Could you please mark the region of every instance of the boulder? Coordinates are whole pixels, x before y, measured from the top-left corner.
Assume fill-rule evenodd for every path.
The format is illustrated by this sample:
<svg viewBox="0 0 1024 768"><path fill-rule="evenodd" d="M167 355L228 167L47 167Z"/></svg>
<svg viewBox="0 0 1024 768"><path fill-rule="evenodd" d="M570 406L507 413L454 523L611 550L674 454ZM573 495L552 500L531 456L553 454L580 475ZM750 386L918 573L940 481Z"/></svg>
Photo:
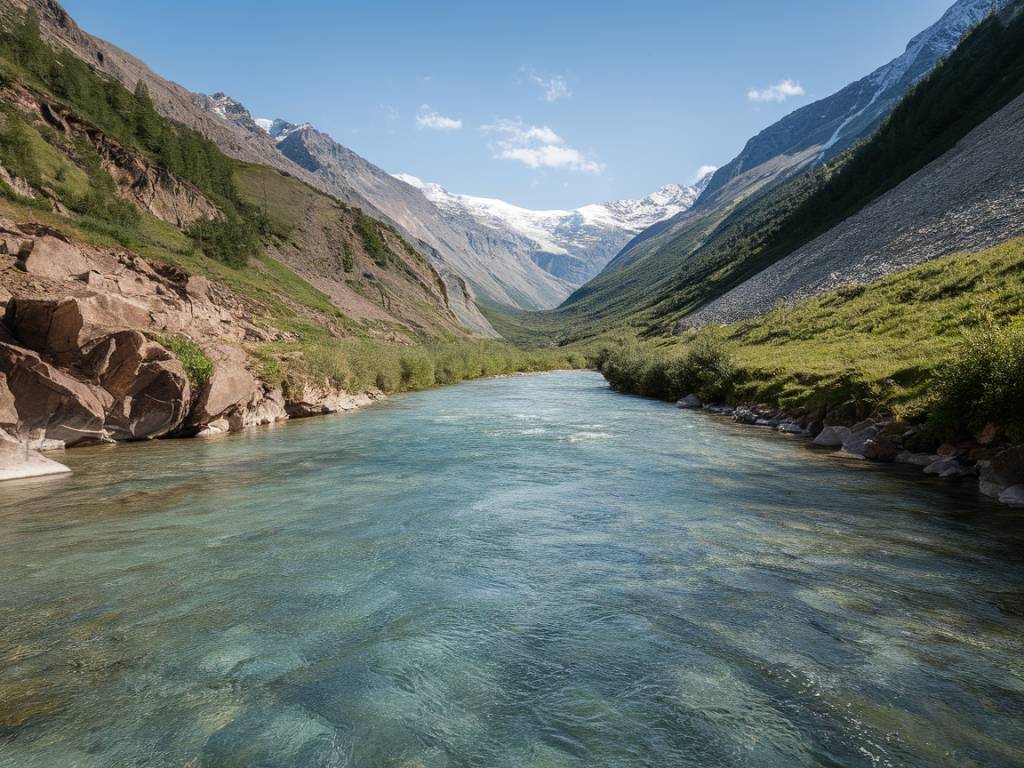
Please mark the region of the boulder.
<svg viewBox="0 0 1024 768"><path fill-rule="evenodd" d="M171 433L181 426L189 410L191 393L188 377L182 365L167 349L136 331L123 331L101 338L87 352L84 366L98 384L112 396L113 402L106 413L106 427L112 438L118 440L136 440L156 438Z"/></svg>
<svg viewBox="0 0 1024 768"><path fill-rule="evenodd" d="M191 299L203 301L210 299L211 286L208 279L202 276L193 275L188 277L185 283L185 291Z"/></svg>
<svg viewBox="0 0 1024 768"><path fill-rule="evenodd" d="M0 343L0 373L4 374L7 388L13 397L20 430L27 433L42 432L47 439L64 441L68 445L84 442L95 442L109 440L104 425L106 414L114 399L103 389L78 380L43 361L37 353L11 344Z"/></svg>
<svg viewBox="0 0 1024 768"><path fill-rule="evenodd" d="M851 435L849 428L842 426L826 426L815 438L813 442L814 446L833 448L841 448Z"/></svg>
<svg viewBox="0 0 1024 768"><path fill-rule="evenodd" d="M80 356L80 351L87 342L111 330L132 327L146 327L150 321L150 314L146 309L113 294L85 290L75 294L56 298L14 298L7 308L7 322L21 343L35 350L49 355L62 362L72 362Z"/></svg>
<svg viewBox="0 0 1024 768"><path fill-rule="evenodd" d="M699 396L695 394L690 394L679 400L676 404L677 408L692 410L700 409L703 404Z"/></svg>
<svg viewBox="0 0 1024 768"><path fill-rule="evenodd" d="M851 433L855 433L863 431L871 427L876 427L877 425L873 419L865 419L853 425L850 429Z"/></svg>
<svg viewBox="0 0 1024 768"><path fill-rule="evenodd" d="M16 442L0 430L0 482L13 480L71 473L69 468L57 462L43 456L38 452Z"/></svg>
<svg viewBox="0 0 1024 768"><path fill-rule="evenodd" d="M850 436L844 442L842 448L843 452L853 456L864 457L865 453L866 444L870 441L876 440L879 436L879 432L878 428L872 425L866 426L859 424L860 429L852 428Z"/></svg>
<svg viewBox="0 0 1024 768"><path fill-rule="evenodd" d="M18 256L17 268L34 275L60 281L81 276L90 270L90 264L77 247L51 234L46 234L31 240L25 241L21 246Z"/></svg>
<svg viewBox="0 0 1024 768"><path fill-rule="evenodd" d="M1024 484L1017 484L1006 489L998 496L998 500L1002 503L1014 507L1024 507Z"/></svg>
<svg viewBox="0 0 1024 768"><path fill-rule="evenodd" d="M997 498L1007 489L1014 486L1024 484L1024 447L1014 447L998 453L988 461L979 462L980 474L979 487L982 493L991 497Z"/></svg>
<svg viewBox="0 0 1024 768"><path fill-rule="evenodd" d="M864 444L863 451L863 456L870 460L886 462L891 462L895 460L900 451L899 446L891 440L881 434L876 438L867 440Z"/></svg>
<svg viewBox="0 0 1024 768"><path fill-rule="evenodd" d="M733 415L734 420L742 424L755 425L761 417L749 408L742 407L736 409Z"/></svg>
<svg viewBox="0 0 1024 768"><path fill-rule="evenodd" d="M253 426L272 423L289 417L284 397L280 389L265 389L247 369L245 352L239 347L227 344L221 344L207 350L214 362L214 371L200 394L189 420L190 424L198 429L198 434L202 435L228 431L237 431Z"/></svg>

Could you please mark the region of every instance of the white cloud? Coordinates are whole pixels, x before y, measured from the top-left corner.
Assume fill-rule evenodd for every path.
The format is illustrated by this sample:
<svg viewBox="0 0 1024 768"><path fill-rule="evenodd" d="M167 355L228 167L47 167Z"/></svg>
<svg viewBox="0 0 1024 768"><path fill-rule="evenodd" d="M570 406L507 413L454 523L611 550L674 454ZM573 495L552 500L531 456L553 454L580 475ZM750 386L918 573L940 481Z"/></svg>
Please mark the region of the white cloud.
<svg viewBox="0 0 1024 768"><path fill-rule="evenodd" d="M604 165L576 149L571 147L553 130L546 126L534 126L526 124L519 120L501 119L492 124L483 126L481 130L497 137L492 149L496 158L519 161L531 168L551 168L597 174L604 170Z"/></svg>
<svg viewBox="0 0 1024 768"><path fill-rule="evenodd" d="M718 167L713 165L703 165L698 168L694 178L694 183L698 182L706 176L718 170Z"/></svg>
<svg viewBox="0 0 1024 768"><path fill-rule="evenodd" d="M763 89L753 89L749 90L747 96L749 101L761 103L772 102L778 103L782 102L791 97L796 97L805 95L805 90L799 83L792 80L787 79Z"/></svg>
<svg viewBox="0 0 1024 768"><path fill-rule="evenodd" d="M428 105L424 104L420 108L416 116L416 122L417 128L422 129L434 130L448 132L461 130L463 126L462 120L444 116L433 110Z"/></svg>
<svg viewBox="0 0 1024 768"><path fill-rule="evenodd" d="M558 75L547 77L533 73L529 73L531 81L540 88L544 99L549 102L553 102L563 99L571 99L572 93L564 76Z"/></svg>

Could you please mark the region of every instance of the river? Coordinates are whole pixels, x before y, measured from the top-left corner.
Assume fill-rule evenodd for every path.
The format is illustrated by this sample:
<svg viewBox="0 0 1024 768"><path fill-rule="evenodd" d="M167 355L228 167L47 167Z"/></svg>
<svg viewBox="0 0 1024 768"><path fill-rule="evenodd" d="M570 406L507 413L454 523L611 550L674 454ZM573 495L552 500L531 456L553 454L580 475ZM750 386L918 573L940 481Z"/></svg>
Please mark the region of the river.
<svg viewBox="0 0 1024 768"><path fill-rule="evenodd" d="M484 767L631 766L1007 766L1024 764L1024 516L900 471L823 456L797 440L614 393L592 372L491 379L403 397L353 415L312 420L215 439L80 449L65 455L73 476L0 486L0 767L9 768L140 766L291 768L330 766Z"/></svg>

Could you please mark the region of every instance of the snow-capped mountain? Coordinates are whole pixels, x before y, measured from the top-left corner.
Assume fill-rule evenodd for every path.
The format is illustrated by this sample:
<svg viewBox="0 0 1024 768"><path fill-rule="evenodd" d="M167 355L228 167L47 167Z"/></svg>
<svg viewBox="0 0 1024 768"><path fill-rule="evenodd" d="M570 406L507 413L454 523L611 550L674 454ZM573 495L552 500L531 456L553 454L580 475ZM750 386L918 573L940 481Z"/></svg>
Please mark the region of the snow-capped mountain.
<svg viewBox="0 0 1024 768"><path fill-rule="evenodd" d="M827 161L873 132L909 90L955 48L966 32L992 12L1010 4L1014 0L957 0L937 22L913 38L901 55L868 75L825 98L797 110L767 128L749 141L739 155L716 173L701 204L710 203L731 180L749 172L752 178L763 180L768 175L787 174L813 163Z"/></svg>
<svg viewBox="0 0 1024 768"><path fill-rule="evenodd" d="M595 276L631 238L648 227L686 211L694 204L710 175L694 186L670 184L639 200L622 200L588 205L572 210L533 210L519 207L498 199L451 193L439 184L426 182L407 174L396 174L396 178L419 190L452 220L473 220L508 239L518 237L529 242L531 249L530 258L545 270L575 287Z"/></svg>

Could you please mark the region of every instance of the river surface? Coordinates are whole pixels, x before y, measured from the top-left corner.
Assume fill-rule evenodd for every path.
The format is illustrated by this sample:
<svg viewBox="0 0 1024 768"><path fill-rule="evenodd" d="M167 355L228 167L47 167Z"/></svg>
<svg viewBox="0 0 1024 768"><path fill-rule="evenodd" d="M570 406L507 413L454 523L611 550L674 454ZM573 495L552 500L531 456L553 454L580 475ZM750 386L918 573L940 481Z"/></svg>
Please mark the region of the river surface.
<svg viewBox="0 0 1024 768"><path fill-rule="evenodd" d="M268 768L477 766L500 768L578 766L1024 766L1024 527L1021 515L915 477L815 453L801 441L610 392L596 373L561 373L482 381L410 396L349 416L310 420L223 438L76 450L65 455L74 476L0 486L0 767L73 768L144 766Z"/></svg>

